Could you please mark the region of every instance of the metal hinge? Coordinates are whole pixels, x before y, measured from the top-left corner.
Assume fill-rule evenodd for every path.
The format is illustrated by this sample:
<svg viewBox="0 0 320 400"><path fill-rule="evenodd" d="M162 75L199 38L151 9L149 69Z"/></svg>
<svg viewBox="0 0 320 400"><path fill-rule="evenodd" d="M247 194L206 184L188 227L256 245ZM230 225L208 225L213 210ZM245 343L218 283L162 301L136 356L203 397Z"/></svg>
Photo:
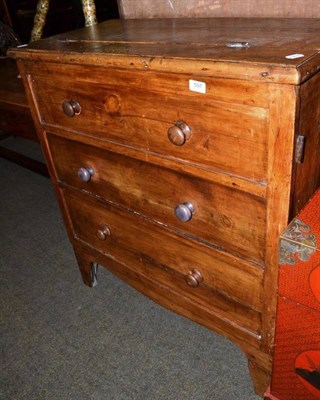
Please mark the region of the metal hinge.
<svg viewBox="0 0 320 400"><path fill-rule="evenodd" d="M304 155L305 147L306 137L302 135L298 135L297 140L296 138L295 155L295 162L301 164L302 164L304 159Z"/></svg>

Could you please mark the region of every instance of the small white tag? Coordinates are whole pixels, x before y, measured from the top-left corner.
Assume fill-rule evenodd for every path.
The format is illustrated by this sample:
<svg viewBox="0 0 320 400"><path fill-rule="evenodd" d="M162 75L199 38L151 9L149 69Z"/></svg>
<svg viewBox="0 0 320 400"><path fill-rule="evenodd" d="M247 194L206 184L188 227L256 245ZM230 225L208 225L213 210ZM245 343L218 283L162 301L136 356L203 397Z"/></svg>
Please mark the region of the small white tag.
<svg viewBox="0 0 320 400"><path fill-rule="evenodd" d="M205 94L206 92L206 83L204 82L192 80L190 78L189 83L189 90L192 91Z"/></svg>
<svg viewBox="0 0 320 400"><path fill-rule="evenodd" d="M286 56L287 59L295 59L304 57L304 54L297 53L295 54L291 54Z"/></svg>

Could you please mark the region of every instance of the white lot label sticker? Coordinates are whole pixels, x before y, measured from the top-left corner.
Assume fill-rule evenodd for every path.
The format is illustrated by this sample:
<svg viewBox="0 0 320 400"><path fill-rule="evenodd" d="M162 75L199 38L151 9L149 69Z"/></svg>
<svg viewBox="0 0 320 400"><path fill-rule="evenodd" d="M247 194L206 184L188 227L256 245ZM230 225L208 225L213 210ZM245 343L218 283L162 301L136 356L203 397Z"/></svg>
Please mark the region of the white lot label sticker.
<svg viewBox="0 0 320 400"><path fill-rule="evenodd" d="M189 80L189 89L190 91L194 91L196 92L205 94L206 92L206 83L204 82L192 80Z"/></svg>
<svg viewBox="0 0 320 400"><path fill-rule="evenodd" d="M295 54L291 54L286 56L287 59L295 59L304 57L304 54L301 54L297 53Z"/></svg>

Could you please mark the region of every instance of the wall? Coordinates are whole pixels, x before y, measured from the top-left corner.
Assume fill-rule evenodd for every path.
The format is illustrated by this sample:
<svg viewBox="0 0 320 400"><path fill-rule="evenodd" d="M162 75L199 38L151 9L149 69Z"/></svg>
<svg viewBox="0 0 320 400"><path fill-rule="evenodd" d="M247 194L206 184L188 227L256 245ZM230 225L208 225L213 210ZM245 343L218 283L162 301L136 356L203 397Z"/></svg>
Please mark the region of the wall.
<svg viewBox="0 0 320 400"><path fill-rule="evenodd" d="M289 17L320 18L320 0L138 0L118 0L119 11L122 18L131 18L192 17Z"/></svg>

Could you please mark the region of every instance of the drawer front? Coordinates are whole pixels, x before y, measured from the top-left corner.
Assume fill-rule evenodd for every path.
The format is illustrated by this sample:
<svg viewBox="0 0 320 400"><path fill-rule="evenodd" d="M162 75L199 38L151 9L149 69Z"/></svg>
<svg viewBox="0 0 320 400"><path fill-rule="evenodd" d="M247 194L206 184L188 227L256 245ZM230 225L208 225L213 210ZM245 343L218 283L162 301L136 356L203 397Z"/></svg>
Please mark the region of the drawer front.
<svg viewBox="0 0 320 400"><path fill-rule="evenodd" d="M104 204L86 195L82 195L69 190L64 190L65 199L71 219L75 237L85 242L104 253L112 257L165 286L204 305L209 308L217 311L225 317L255 332L260 330L260 313L261 309L260 296L262 281L261 270L243 262L179 236L167 229L109 204ZM192 281L197 287L190 287L186 281L193 270L197 271L198 275L193 272Z"/></svg>
<svg viewBox="0 0 320 400"><path fill-rule="evenodd" d="M267 165L268 111L265 105L267 94L249 82L243 83L221 80L205 79L207 93L203 94L189 91L189 77L184 75L157 74L148 72L121 71L98 68L88 70L84 67L65 65L37 65L36 71L31 73L31 79L42 123L61 127L86 134L135 146L155 152L204 165L259 181L266 181ZM71 100L78 101L82 112L69 117L63 113L62 104ZM190 137L186 129L174 125L180 120L184 121L191 130ZM167 134L170 128L172 141L187 141L182 145L172 144ZM72 115L72 106L68 104L69 110Z"/></svg>
<svg viewBox="0 0 320 400"><path fill-rule="evenodd" d="M257 262L263 262L265 242L265 205L262 200L246 193L204 180L128 157L116 154L77 142L71 141L55 135L48 134L48 141L58 179L70 185L87 191L140 213L173 228L218 247L223 248ZM81 181L78 176L80 168L84 171L92 169L93 174L87 182ZM191 214L187 208L188 202L195 208ZM175 215L182 217L187 216L191 219L183 222Z"/></svg>

